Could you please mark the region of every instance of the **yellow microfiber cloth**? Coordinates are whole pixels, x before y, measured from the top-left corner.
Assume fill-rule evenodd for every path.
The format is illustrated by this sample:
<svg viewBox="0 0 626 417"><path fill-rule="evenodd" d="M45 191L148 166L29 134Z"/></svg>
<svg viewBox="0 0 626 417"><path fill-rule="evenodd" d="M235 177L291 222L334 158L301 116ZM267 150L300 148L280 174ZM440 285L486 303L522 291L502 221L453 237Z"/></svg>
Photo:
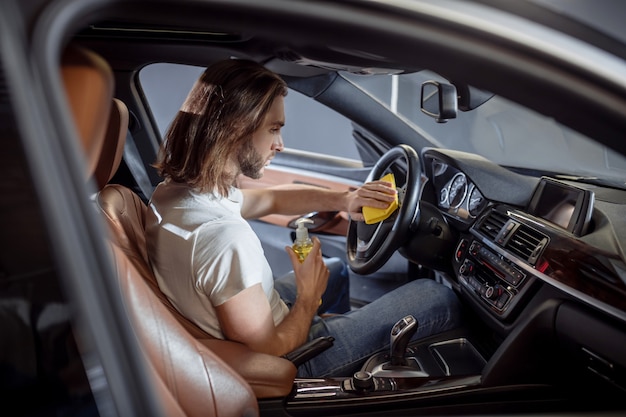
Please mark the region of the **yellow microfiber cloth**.
<svg viewBox="0 0 626 417"><path fill-rule="evenodd" d="M396 192L395 200L385 209L382 209L365 206L362 209L362 211L366 224L373 224L384 220L388 218L398 207L398 197ZM395 179L394 174L390 173L379 179L391 183L393 188L396 189Z"/></svg>

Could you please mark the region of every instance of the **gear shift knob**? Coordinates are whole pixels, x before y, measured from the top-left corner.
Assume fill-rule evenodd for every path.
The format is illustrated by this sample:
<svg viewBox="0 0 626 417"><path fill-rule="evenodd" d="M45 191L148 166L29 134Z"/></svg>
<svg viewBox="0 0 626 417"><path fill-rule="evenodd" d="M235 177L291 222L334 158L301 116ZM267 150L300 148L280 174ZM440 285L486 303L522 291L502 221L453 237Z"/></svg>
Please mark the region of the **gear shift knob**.
<svg viewBox="0 0 626 417"><path fill-rule="evenodd" d="M405 363L404 357L408 343L416 332L418 328L418 324L416 319L412 315L408 315L397 322L393 327L391 331L390 342L390 361L391 365L396 366L404 365Z"/></svg>

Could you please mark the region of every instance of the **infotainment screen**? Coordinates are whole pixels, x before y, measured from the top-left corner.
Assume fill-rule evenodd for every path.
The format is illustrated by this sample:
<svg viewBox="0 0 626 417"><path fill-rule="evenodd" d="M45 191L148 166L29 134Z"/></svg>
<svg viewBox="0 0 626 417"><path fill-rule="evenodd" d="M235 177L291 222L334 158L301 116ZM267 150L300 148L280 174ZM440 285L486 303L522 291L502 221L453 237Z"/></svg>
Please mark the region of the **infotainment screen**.
<svg viewBox="0 0 626 417"><path fill-rule="evenodd" d="M545 177L543 177L537 187L527 209L528 213L535 216L550 222L580 237L586 230L591 217L594 195L592 191L577 187L571 184Z"/></svg>

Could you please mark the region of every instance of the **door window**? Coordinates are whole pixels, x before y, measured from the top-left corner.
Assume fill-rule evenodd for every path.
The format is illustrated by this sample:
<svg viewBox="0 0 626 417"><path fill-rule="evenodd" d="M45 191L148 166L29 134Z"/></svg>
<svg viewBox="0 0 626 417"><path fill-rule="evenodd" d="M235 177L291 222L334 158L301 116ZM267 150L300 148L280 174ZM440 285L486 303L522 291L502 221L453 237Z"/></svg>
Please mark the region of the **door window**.
<svg viewBox="0 0 626 417"><path fill-rule="evenodd" d="M285 103L286 124L282 131L285 148L351 159L359 160L359 155L353 140L349 140L352 134L352 126L349 120L332 110L294 90L289 90ZM162 137L173 118L185 99L187 94L205 68L178 64L158 63L144 67L140 73L140 82ZM338 138L348 138L348 140L338 140Z"/></svg>

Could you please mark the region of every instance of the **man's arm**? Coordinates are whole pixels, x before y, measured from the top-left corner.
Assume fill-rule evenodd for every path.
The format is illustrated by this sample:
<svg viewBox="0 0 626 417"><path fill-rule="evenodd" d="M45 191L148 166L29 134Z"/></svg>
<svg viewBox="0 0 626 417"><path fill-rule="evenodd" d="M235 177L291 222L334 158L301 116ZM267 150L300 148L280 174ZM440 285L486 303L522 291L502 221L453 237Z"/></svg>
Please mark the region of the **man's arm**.
<svg viewBox="0 0 626 417"><path fill-rule="evenodd" d="M314 246L310 254L303 263L299 262L296 255L290 247L286 248L293 264L297 288L297 298L289 313L278 326L274 325L271 308L260 283L242 291L224 303L216 307L216 311L223 333L227 339L241 342L256 351L280 356L293 350L306 342L312 319L315 315L319 306L319 301L326 288L329 272L322 258L319 239L313 238Z"/></svg>
<svg viewBox="0 0 626 417"><path fill-rule="evenodd" d="M358 221L362 220L361 207L366 206L384 209L394 200L396 191L389 182L382 181L372 181L353 191L336 191L314 186L298 185L286 185L260 189L241 189L244 196L242 207L242 216L248 219L262 217L269 214L297 215L315 211L347 211L353 219Z"/></svg>

